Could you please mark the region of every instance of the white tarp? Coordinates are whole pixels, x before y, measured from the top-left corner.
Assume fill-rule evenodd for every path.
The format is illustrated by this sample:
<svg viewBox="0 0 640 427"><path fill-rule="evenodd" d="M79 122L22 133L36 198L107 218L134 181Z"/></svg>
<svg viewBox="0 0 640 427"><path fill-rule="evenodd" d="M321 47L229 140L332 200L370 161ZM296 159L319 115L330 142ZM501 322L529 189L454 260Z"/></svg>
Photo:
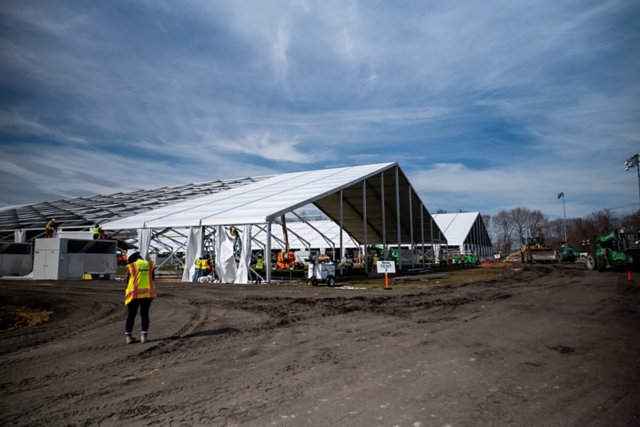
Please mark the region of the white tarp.
<svg viewBox="0 0 640 427"><path fill-rule="evenodd" d="M14 242L19 243L24 243L26 234L25 230L15 230L14 233Z"/></svg>
<svg viewBox="0 0 640 427"><path fill-rule="evenodd" d="M249 265L251 261L251 225L246 225L238 228L242 246L240 259L239 259L234 283L239 283L244 284L249 283Z"/></svg>
<svg viewBox="0 0 640 427"><path fill-rule="evenodd" d="M188 234L188 238L185 250L185 267L183 272L182 281L185 282L191 282L195 272L195 261L200 255L202 251L202 227L190 227Z"/></svg>
<svg viewBox="0 0 640 427"><path fill-rule="evenodd" d="M138 245L140 254L143 259L148 259L150 245L152 234L152 229L147 229L142 228L138 230Z"/></svg>
<svg viewBox="0 0 640 427"><path fill-rule="evenodd" d="M219 227L220 232L216 236L217 240L219 243L219 249L216 255L216 265L218 270L220 281L223 283L235 283L237 269L234 257L234 244L235 238L231 236L229 232L223 227Z"/></svg>

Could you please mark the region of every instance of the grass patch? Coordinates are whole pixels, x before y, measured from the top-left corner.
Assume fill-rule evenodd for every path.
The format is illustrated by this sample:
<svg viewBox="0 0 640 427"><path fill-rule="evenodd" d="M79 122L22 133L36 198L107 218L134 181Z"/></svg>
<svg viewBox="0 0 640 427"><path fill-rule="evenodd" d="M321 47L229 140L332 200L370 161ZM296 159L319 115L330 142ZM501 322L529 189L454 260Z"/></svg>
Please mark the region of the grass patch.
<svg viewBox="0 0 640 427"><path fill-rule="evenodd" d="M31 327L48 321L52 311L41 310L22 306L8 305L4 305L0 307L0 330L5 331L15 330L27 327Z"/></svg>

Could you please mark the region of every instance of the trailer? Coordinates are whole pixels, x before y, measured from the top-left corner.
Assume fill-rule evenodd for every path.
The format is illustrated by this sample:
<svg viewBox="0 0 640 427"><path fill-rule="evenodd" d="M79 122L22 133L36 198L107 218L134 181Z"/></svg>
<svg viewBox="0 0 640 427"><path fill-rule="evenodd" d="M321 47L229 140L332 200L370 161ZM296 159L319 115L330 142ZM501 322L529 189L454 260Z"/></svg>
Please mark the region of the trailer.
<svg viewBox="0 0 640 427"><path fill-rule="evenodd" d="M336 285L335 272L335 265L331 262L324 262L320 263L316 262L311 262L308 264L307 279L307 283L311 283L313 286L317 286L321 282L325 282L329 287L333 287Z"/></svg>

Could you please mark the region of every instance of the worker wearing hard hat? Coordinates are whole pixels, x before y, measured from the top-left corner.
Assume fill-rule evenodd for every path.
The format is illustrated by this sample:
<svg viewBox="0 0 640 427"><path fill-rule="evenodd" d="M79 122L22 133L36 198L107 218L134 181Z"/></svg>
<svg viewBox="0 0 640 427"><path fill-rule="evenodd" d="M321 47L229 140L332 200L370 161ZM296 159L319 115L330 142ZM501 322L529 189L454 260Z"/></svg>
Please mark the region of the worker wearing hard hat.
<svg viewBox="0 0 640 427"><path fill-rule="evenodd" d="M57 226L55 219L51 218L50 218L46 224L45 227L45 234L46 238L50 238L54 237L54 234L56 230Z"/></svg>
<svg viewBox="0 0 640 427"><path fill-rule="evenodd" d="M151 303L156 296L155 288L153 284L154 274L154 264L141 258L140 252L135 252L129 257L124 278L127 287L125 293L125 301L128 311L125 327L125 333L126 343L130 344L137 341L131 335L138 309L140 309L141 325L141 335L140 342L143 343L147 342L150 322L149 312Z"/></svg>

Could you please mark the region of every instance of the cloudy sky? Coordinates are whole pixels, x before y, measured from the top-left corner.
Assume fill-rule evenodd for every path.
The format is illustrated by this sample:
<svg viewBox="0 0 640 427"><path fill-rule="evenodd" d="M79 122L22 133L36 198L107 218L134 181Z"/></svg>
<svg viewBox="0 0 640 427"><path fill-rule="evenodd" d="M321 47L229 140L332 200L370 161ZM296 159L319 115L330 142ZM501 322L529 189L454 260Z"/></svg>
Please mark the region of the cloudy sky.
<svg viewBox="0 0 640 427"><path fill-rule="evenodd" d="M624 161L640 150L640 3L628 0L538 1L521 0L401 1L296 0L86 1L33 1L5 0L0 7L0 206L209 180L392 161L398 161L430 210L477 210L489 214L519 206L540 209L552 217L562 216L562 205L555 193L565 192L568 216L581 216L605 207L622 214L638 209L638 182L635 172L624 172Z"/></svg>

